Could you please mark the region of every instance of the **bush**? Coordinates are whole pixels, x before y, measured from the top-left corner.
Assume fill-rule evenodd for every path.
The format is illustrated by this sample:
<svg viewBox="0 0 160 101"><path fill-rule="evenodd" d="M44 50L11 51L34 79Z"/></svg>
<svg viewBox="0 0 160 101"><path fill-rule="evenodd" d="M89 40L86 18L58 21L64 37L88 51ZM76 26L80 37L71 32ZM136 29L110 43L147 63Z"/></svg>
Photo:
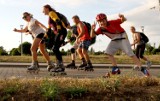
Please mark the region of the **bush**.
<svg viewBox="0 0 160 101"><path fill-rule="evenodd" d="M14 48L10 51L10 55L15 56L21 55L21 54L18 50L18 48Z"/></svg>
<svg viewBox="0 0 160 101"><path fill-rule="evenodd" d="M4 49L1 45L0 50L0 55L4 55L2 56L7 55L8 55L7 51L5 50Z"/></svg>
<svg viewBox="0 0 160 101"><path fill-rule="evenodd" d="M31 50L30 52L31 45L32 44L28 42L23 42L25 43L22 43L23 48L22 48L24 56L25 55L31 55ZM20 54L21 52L21 44L20 43L18 50Z"/></svg>
<svg viewBox="0 0 160 101"><path fill-rule="evenodd" d="M47 80L45 80L44 82L43 80L41 87L40 85L40 90L43 96L47 98L47 100L51 100L54 101L56 98L58 94L58 89L57 85L53 82L51 82Z"/></svg>

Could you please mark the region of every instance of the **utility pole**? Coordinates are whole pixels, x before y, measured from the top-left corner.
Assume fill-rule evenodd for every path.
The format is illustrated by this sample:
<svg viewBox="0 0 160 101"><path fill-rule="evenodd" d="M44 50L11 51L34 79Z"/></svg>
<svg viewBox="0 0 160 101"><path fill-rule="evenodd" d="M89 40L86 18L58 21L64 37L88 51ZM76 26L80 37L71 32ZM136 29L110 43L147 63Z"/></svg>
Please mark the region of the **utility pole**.
<svg viewBox="0 0 160 101"><path fill-rule="evenodd" d="M159 1L159 6L158 4L159 8L158 6L160 12L160 0Z"/></svg>
<svg viewBox="0 0 160 101"><path fill-rule="evenodd" d="M144 26L141 26L141 29L144 34Z"/></svg>
<svg viewBox="0 0 160 101"><path fill-rule="evenodd" d="M23 40L23 33L21 31L21 57L23 54L23 44L22 46ZM23 30L23 25L20 25L21 30Z"/></svg>

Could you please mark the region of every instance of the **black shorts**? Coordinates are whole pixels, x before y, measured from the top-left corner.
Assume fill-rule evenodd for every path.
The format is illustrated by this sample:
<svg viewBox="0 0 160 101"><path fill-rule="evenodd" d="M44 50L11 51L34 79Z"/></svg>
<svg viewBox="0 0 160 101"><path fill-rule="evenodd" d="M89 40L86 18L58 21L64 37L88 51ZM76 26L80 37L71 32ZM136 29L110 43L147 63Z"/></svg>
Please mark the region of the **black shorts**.
<svg viewBox="0 0 160 101"><path fill-rule="evenodd" d="M42 39L44 37L44 33L41 33L37 35L36 38Z"/></svg>
<svg viewBox="0 0 160 101"><path fill-rule="evenodd" d="M143 58L143 57L145 50L145 46L147 45L144 44L142 45L137 45L136 50L136 54L137 58Z"/></svg>

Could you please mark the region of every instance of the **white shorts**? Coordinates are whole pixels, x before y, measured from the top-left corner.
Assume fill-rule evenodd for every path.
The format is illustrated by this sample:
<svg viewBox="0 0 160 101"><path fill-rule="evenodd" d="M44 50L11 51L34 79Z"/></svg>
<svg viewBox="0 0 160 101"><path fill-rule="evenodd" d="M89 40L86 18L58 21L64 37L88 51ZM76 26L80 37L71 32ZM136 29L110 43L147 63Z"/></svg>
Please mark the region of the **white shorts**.
<svg viewBox="0 0 160 101"><path fill-rule="evenodd" d="M134 56L135 55L132 50L131 47L131 45L128 39L121 39L123 40L119 40L111 41L108 46L105 52L106 54L113 55L119 50L122 50L126 55L130 56Z"/></svg>

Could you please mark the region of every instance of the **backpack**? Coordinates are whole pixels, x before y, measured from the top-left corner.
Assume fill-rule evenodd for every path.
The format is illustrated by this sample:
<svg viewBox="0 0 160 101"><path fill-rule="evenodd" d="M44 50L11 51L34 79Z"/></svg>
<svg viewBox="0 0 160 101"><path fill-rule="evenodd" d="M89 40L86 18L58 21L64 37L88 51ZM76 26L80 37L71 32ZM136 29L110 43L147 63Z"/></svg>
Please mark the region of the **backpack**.
<svg viewBox="0 0 160 101"><path fill-rule="evenodd" d="M141 39L139 40L145 41L143 42L148 43L149 41L148 37L144 34L145 33L140 32Z"/></svg>
<svg viewBox="0 0 160 101"><path fill-rule="evenodd" d="M71 32L77 36L78 36L77 26L75 25L71 27Z"/></svg>
<svg viewBox="0 0 160 101"><path fill-rule="evenodd" d="M88 30L88 34L90 35L91 29L91 24L87 22L83 21L83 22L86 26ZM91 44L94 44L96 41L96 37L92 37L94 38L91 38Z"/></svg>
<svg viewBox="0 0 160 101"><path fill-rule="evenodd" d="M65 24L66 28L69 26L70 26L70 24L67 18L67 17L62 14L58 12L56 12L57 15L64 24Z"/></svg>

